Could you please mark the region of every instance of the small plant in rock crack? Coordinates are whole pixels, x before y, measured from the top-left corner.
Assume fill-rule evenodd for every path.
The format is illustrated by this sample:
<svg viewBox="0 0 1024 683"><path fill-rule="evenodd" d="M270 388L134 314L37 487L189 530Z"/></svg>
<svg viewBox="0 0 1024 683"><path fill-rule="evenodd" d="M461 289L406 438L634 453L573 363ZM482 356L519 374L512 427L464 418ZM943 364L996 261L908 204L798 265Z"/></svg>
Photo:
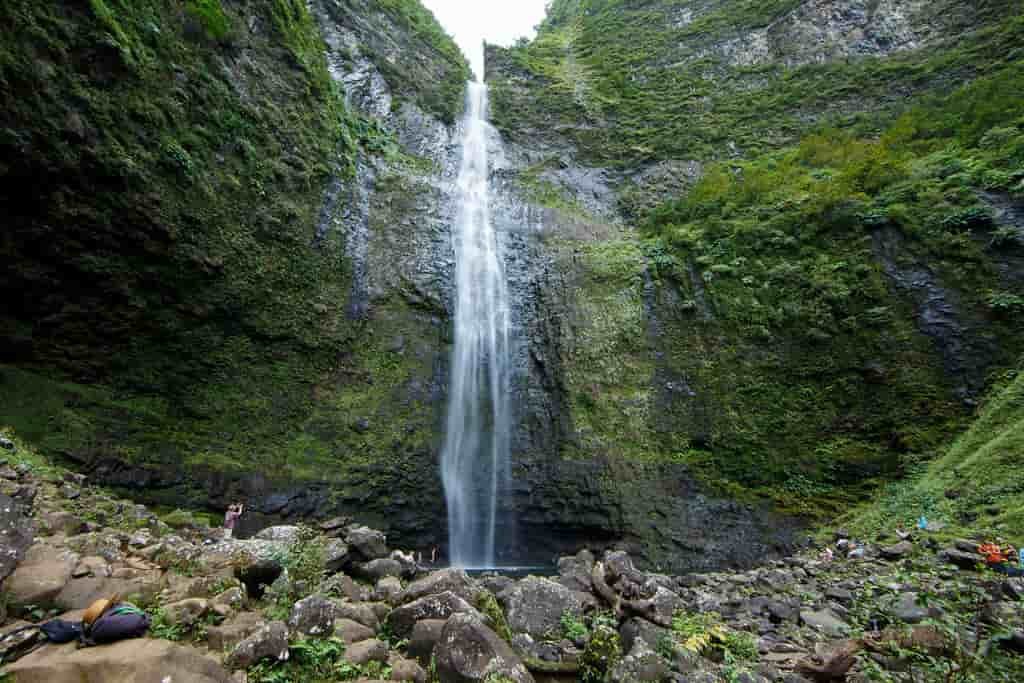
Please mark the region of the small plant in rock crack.
<svg viewBox="0 0 1024 683"><path fill-rule="evenodd" d="M672 642L662 645L661 650L679 647L688 652L704 656L731 666L756 660L758 656L756 641L751 635L730 629L722 623L718 614L709 612L698 614L681 611L676 613L672 623Z"/></svg>
<svg viewBox="0 0 1024 683"><path fill-rule="evenodd" d="M589 633L585 624L577 615L567 611L561 615L560 624L562 635L567 639L574 642L578 642L586 639Z"/></svg>
<svg viewBox="0 0 1024 683"><path fill-rule="evenodd" d="M382 663L374 662L359 666L344 660L345 643L337 638L315 639L300 639L290 646L288 660L284 662L261 662L248 671L248 680L254 683L294 683L299 680L308 683L322 683L360 679L381 680L386 679L391 675L390 667Z"/></svg>
<svg viewBox="0 0 1024 683"><path fill-rule="evenodd" d="M155 638L173 641L179 641L185 638L188 632L187 628L180 624L170 624L167 620L165 612L161 609L158 609L153 612L153 616L149 628L149 635Z"/></svg>

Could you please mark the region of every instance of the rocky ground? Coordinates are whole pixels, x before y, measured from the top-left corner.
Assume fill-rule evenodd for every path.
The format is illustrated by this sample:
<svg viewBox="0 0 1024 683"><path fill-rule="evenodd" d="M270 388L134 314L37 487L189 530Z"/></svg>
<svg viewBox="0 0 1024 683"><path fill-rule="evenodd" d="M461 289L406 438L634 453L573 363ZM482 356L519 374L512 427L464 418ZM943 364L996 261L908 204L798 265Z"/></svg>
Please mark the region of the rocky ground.
<svg viewBox="0 0 1024 683"><path fill-rule="evenodd" d="M599 558L586 551L559 560L550 577L469 576L459 569L425 570L411 555L389 548L384 534L341 518L308 527L274 526L247 540L223 540L220 532L181 512L163 516L90 486L82 476L48 466L4 438L0 468L0 576L3 594L3 633L55 616L75 620L92 600L116 593L134 600L154 616L149 638L90 648L39 644L38 631L26 631L1 642L5 674L15 681L200 681L293 681L388 680L425 682L582 680L587 681L928 681L1019 680L1024 671L1024 582L980 569L974 541L940 542L934 535L897 533L870 543L853 542L840 532L829 544L834 559L826 559L819 548L745 572L670 576L640 571L625 552L611 550Z"/></svg>

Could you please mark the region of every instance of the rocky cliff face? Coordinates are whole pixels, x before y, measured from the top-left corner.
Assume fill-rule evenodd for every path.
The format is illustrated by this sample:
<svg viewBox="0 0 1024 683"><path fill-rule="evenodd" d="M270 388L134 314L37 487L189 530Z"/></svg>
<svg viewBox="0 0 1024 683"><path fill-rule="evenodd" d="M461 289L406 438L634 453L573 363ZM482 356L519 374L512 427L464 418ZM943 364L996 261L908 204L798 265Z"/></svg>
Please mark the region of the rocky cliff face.
<svg viewBox="0 0 1024 683"><path fill-rule="evenodd" d="M515 485L507 498L502 559L536 563L583 545L623 544L649 564L675 571L750 564L788 548L802 517L835 513L942 446L965 422L988 377L1022 350L1014 327L1020 313L1020 138L1012 48L1024 29L1007 2L796 2L586 2L556 1L535 42L486 53L495 124L494 217L505 244L515 327ZM133 4L97 0L56 9L15 1L0 11L14 31L2 41L0 87L14 105L0 115L5 183L0 202L14 221L0 243L6 264L0 290L13 304L3 315L0 422L111 483L154 501L217 508L238 497L250 501L250 525L354 512L407 547L443 545L443 497L436 467L447 391L453 260L450 231L465 61L427 12L413 0L339 0ZM912 101L926 108L921 116L898 115ZM974 82L949 100L927 98Z"/></svg>
<svg viewBox="0 0 1024 683"><path fill-rule="evenodd" d="M917 125L919 138L938 137L927 152L949 144L914 120L962 112L986 85L899 119L908 102L970 81L980 72L1003 67L988 43L1008 44L1021 25L1003 4L847 3L675 3L555 2L536 41L510 49L489 47L486 67L508 162L499 174L506 205L529 217L534 295L524 329L532 363L525 365L518 507L533 540L544 531L633 540L645 559L677 569L753 560L784 546L795 526L752 502L765 495L790 515L830 514L941 447L966 419L993 371L1014 361L1021 348L1008 317L981 293L1020 292L1006 279L1016 246L993 244L992 234L1009 234L1013 214L999 205L1015 192L1012 179L995 202L978 193L978 182L925 171L928 180L913 180L905 164L928 153L876 137L881 128ZM899 172L865 167L868 180L840 178L856 154L877 152L900 154ZM840 122L854 131L847 137L830 133L824 121ZM944 199L924 205L937 189ZM976 125L965 115L956 125Z"/></svg>

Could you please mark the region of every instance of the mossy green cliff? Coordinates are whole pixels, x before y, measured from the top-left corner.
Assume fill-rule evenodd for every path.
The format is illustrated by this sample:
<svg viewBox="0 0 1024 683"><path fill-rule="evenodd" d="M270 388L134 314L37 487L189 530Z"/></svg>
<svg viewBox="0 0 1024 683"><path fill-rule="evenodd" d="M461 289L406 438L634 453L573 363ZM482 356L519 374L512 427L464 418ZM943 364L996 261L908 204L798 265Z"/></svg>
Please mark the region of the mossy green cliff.
<svg viewBox="0 0 1024 683"><path fill-rule="evenodd" d="M432 464L406 462L413 450L430 463L436 401L404 389L410 383L430 386L443 347L442 309L387 290L370 318L349 315L356 265L351 234L331 220L354 203L361 167L381 166L372 231L384 237L410 219L388 214L390 205L405 206L435 171L433 161L406 154L389 122L349 103L338 78L398 50L404 55L380 76L394 112L419 111L424 121L453 121L461 109L468 64L431 16L416 0L369 3L328 0L308 6L300 0L174 2L103 0L54 4L15 0L0 7L6 35L0 45L0 135L3 214L0 337L1 420L51 453L110 468L151 464L160 477L141 480L129 469L114 482L133 487L149 481L152 497L165 485L201 504L230 494L222 487L244 475L250 487L273 481L342 480L332 496L339 499L388 488L387 477L406 468L432 479ZM341 26L351 41L328 48L321 25ZM405 244L392 235L393 251L376 259L393 258ZM367 466L383 464L386 474L366 474ZM436 340L427 353L421 348L423 339Z"/></svg>
<svg viewBox="0 0 1024 683"><path fill-rule="evenodd" d="M1020 330L1024 289L1024 118L1021 41L1024 19L1017 3L853 3L841 12L819 2L632 2L575 0L554 3L536 39L509 49L488 47L488 75L494 95L494 117L516 160L507 182L525 201L549 207L542 223L564 315L558 363L568 414L560 448L563 457L643 464L678 464L710 494L746 501L770 498L778 510L825 520L940 455L971 422L987 389L1024 351Z"/></svg>

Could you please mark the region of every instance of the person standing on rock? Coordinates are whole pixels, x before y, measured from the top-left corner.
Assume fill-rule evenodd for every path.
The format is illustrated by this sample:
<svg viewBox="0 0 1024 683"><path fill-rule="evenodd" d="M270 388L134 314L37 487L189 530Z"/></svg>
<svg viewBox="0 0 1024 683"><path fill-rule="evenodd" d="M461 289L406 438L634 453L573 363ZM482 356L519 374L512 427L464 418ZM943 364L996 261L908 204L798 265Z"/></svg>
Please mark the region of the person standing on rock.
<svg viewBox="0 0 1024 683"><path fill-rule="evenodd" d="M237 520L241 517L244 512L244 505L241 503L236 503L229 506L225 514L224 535L224 539L230 539L233 537L233 533Z"/></svg>

